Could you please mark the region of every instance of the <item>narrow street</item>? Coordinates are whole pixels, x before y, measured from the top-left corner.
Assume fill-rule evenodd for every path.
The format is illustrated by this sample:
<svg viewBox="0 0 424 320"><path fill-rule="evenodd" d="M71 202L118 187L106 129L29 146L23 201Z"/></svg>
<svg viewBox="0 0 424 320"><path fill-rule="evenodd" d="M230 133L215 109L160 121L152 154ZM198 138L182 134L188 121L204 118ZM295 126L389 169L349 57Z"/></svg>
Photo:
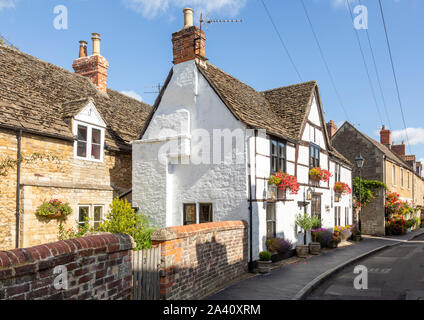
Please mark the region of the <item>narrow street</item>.
<svg viewBox="0 0 424 320"><path fill-rule="evenodd" d="M398 246L384 250L374 255L370 256L339 272L334 275L322 284L307 297L307 300L413 300L424 300L424 234L412 241L406 242ZM368 290L356 290L354 287L354 279L359 275L354 273L354 268L360 265L367 267L368 271Z"/></svg>

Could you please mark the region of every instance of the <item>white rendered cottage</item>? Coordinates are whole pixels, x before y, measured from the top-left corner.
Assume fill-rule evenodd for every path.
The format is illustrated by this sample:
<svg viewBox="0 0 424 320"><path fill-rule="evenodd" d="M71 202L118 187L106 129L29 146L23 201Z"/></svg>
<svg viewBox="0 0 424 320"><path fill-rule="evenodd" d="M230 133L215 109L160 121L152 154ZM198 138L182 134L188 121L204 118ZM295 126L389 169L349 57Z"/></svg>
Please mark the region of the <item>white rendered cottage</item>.
<svg viewBox="0 0 424 320"><path fill-rule="evenodd" d="M352 186L351 164L330 145L317 85L314 81L262 92L257 91L207 62L204 54L205 33L190 22L190 10L186 10L186 26L173 35L174 53L174 65L158 98L139 140L133 142L133 204L145 214L149 215L157 226L164 227L224 220L246 220L250 223L251 259L256 260L260 251L264 250L267 237L283 237L296 243L303 240L294 223L296 215L303 212L300 202L309 197L307 212L320 216L324 229L352 223L352 195L343 196L337 203L333 187L337 180ZM281 170L297 177L301 190L296 196L288 193L286 197L280 194L272 201L268 184L270 174ZM331 171L333 175L329 182L316 184L310 182L309 169L318 166Z"/></svg>

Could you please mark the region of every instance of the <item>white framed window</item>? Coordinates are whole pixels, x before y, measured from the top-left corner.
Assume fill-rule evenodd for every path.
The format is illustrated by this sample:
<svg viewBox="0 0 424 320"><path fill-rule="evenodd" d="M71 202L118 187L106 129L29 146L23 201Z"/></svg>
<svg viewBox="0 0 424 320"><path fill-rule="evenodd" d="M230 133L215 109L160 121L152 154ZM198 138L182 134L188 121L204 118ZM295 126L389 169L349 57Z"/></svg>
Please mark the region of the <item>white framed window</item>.
<svg viewBox="0 0 424 320"><path fill-rule="evenodd" d="M88 218L89 224L90 227L94 227L96 229L98 228L100 224L104 219L104 205L79 205L78 208L78 223L79 227L84 225L87 218Z"/></svg>
<svg viewBox="0 0 424 320"><path fill-rule="evenodd" d="M83 226L85 224L86 218L90 218L90 206L88 205L79 205L78 208L78 224L79 226Z"/></svg>
<svg viewBox="0 0 424 320"><path fill-rule="evenodd" d="M199 224L213 222L213 203L183 203L183 225Z"/></svg>
<svg viewBox="0 0 424 320"><path fill-rule="evenodd" d="M401 186L402 189L404 186L404 171L402 167L400 170Z"/></svg>
<svg viewBox="0 0 424 320"><path fill-rule="evenodd" d="M392 185L395 186L396 186L396 167L393 163L392 172Z"/></svg>
<svg viewBox="0 0 424 320"><path fill-rule="evenodd" d="M102 205L94 205L93 208L92 226L93 226L96 231L99 227L104 218L104 206Z"/></svg>
<svg viewBox="0 0 424 320"><path fill-rule="evenodd" d="M99 127L79 121L74 121L74 134L77 138L74 145L74 156L76 159L92 161L99 162L103 162L104 156L104 150L105 132L104 128Z"/></svg>

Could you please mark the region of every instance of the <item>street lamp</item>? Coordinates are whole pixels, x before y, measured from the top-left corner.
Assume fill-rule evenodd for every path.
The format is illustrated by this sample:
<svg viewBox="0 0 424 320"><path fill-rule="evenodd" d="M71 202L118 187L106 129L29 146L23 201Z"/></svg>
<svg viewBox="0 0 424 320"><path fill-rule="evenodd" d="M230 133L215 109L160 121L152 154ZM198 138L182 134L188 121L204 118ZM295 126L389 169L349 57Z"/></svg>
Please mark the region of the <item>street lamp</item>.
<svg viewBox="0 0 424 320"><path fill-rule="evenodd" d="M361 196L361 173L364 163L364 159L361 154L360 156L355 159L356 165L359 170L359 204L360 208L359 215L359 230L362 231L361 228L361 213L362 209L361 205L362 201Z"/></svg>

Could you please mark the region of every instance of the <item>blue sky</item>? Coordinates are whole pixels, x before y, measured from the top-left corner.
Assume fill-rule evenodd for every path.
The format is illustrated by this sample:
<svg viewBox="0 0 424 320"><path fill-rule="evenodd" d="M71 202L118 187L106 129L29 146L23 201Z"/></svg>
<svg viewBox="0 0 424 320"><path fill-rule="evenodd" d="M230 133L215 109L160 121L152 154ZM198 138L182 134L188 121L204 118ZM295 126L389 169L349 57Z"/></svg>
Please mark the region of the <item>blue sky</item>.
<svg viewBox="0 0 424 320"><path fill-rule="evenodd" d="M197 16L202 11L211 18L225 18L240 17L244 22L208 25L206 51L209 61L258 90L264 90L300 82L299 78L283 48L260 0L90 0L0 0L0 33L21 50L32 55L70 70L73 60L78 57L78 40L90 40L92 32L102 33L102 54L110 63L108 86L116 90L136 93L145 102L152 104L157 95L145 93L156 89L150 87L163 83L172 65L172 53L171 34L181 28L183 23L182 9L187 6L195 8ZM365 30L358 30L364 50L382 119L377 112L350 16L343 0L304 0L325 56L351 123L372 137L379 139L377 133L383 123L392 130L396 142L406 141L403 125L377 0L361 0L368 9L368 29L375 55L388 113L384 109L375 74ZM411 151L424 161L424 118L422 114L422 95L424 82L424 44L423 37L424 21L421 17L424 10L424 2L420 0L382 0L404 109ZM299 0L264 0L298 70L303 81L317 80L319 84L326 120L333 120L340 125L346 118L322 61L311 30ZM64 5L68 10L68 30L58 30L54 28L54 7ZM351 0L352 8L359 4L356 0Z"/></svg>

